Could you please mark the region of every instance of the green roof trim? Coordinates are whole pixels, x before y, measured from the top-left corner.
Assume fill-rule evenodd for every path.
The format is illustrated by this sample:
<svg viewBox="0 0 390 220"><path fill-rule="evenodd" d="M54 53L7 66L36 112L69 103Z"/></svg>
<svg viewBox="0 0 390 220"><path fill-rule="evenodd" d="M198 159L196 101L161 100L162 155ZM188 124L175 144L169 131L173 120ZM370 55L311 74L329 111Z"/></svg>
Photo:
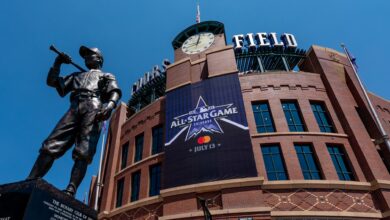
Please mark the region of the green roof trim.
<svg viewBox="0 0 390 220"><path fill-rule="evenodd" d="M172 45L174 49L180 48L186 39L195 34L203 32L211 32L214 34L219 34L224 33L224 24L220 22L216 21L205 21L193 25L187 28L176 36L172 42Z"/></svg>

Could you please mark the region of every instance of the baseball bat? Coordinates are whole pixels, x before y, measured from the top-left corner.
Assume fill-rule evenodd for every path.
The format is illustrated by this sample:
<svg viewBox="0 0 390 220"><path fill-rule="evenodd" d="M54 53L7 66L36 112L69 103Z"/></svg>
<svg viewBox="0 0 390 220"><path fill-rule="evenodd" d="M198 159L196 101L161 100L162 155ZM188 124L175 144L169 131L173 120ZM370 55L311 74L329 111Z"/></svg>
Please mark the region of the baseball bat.
<svg viewBox="0 0 390 220"><path fill-rule="evenodd" d="M86 72L87 72L86 70L77 64L72 61L71 61L70 65L71 64L81 71ZM49 49L54 52L58 54L59 55L63 54L61 53L63 52L58 51L57 48L56 49L54 45L51 45Z"/></svg>

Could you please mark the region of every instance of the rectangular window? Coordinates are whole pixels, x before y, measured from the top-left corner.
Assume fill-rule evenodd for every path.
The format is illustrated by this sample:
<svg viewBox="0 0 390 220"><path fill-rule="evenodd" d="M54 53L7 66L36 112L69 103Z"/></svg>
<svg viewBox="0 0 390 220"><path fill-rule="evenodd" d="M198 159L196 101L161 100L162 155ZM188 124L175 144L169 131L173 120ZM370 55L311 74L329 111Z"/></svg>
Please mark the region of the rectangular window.
<svg viewBox="0 0 390 220"><path fill-rule="evenodd" d="M152 155L162 152L163 146L163 127L164 126L160 125L155 127L152 129Z"/></svg>
<svg viewBox="0 0 390 220"><path fill-rule="evenodd" d="M122 178L118 180L117 185L116 202L116 207L118 207L122 206L123 191L124 187L124 178Z"/></svg>
<svg viewBox="0 0 390 220"><path fill-rule="evenodd" d="M298 132L305 131L305 127L302 121L301 113L300 112L297 102L293 101L283 101L282 104L282 106L286 119L289 129L289 131L296 132Z"/></svg>
<svg viewBox="0 0 390 220"><path fill-rule="evenodd" d="M122 145L121 156L121 164L120 168L123 169L127 166L127 160L128 154L129 142L126 142L126 143Z"/></svg>
<svg viewBox="0 0 390 220"><path fill-rule="evenodd" d="M311 107L313 111L313 113L319 126L321 132L328 132L332 133L335 132L331 121L329 116L323 103L322 103L314 102L316 103L311 103Z"/></svg>
<svg viewBox="0 0 390 220"><path fill-rule="evenodd" d="M143 133L135 137L135 147L134 162L136 162L142 160L143 146L144 141L144 137Z"/></svg>
<svg viewBox="0 0 390 220"><path fill-rule="evenodd" d="M268 103L263 103L256 103L252 104L252 107L254 115L257 131L257 132L262 133L271 132L275 132L275 129L273 123L272 117L270 112Z"/></svg>
<svg viewBox="0 0 390 220"><path fill-rule="evenodd" d="M131 177L131 202L136 201L139 199L140 181L141 172L139 171L137 171L133 173Z"/></svg>
<svg viewBox="0 0 390 220"><path fill-rule="evenodd" d="M160 194L161 178L161 164L158 164L150 166L149 171L149 176L150 182L149 187L150 185L149 192L149 196L153 196L158 195Z"/></svg>
<svg viewBox="0 0 390 220"><path fill-rule="evenodd" d="M302 171L305 180L306 179L310 180L312 179L317 180L322 179L321 174L318 168L318 163L316 159L311 145L305 144L296 144L295 147Z"/></svg>
<svg viewBox="0 0 390 220"><path fill-rule="evenodd" d="M352 172L350 168L348 159L344 151L341 146L333 145L327 145L328 151L332 159L333 165L334 163L335 168L340 180L354 180L354 177Z"/></svg>
<svg viewBox="0 0 390 220"><path fill-rule="evenodd" d="M261 149L264 161L267 174L268 180L287 180L288 178L283 159L280 149L279 145L264 145L266 146L261 146Z"/></svg>

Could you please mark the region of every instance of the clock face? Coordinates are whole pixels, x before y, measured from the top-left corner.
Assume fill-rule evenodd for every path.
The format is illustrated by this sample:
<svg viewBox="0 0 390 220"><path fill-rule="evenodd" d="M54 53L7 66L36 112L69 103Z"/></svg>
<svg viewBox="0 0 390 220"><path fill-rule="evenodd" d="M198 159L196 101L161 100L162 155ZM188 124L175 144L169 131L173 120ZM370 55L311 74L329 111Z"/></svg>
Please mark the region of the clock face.
<svg viewBox="0 0 390 220"><path fill-rule="evenodd" d="M209 32L201 32L203 33L199 33L190 37L183 43L182 47L182 51L187 54L196 54L201 52L207 49L211 46L214 41L214 34Z"/></svg>

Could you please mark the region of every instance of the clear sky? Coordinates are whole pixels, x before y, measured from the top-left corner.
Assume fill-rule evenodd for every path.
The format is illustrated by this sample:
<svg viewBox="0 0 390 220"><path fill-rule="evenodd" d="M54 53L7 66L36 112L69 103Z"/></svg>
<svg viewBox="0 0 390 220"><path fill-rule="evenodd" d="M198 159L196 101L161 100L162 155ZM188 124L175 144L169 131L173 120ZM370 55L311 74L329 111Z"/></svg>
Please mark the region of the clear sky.
<svg viewBox="0 0 390 220"><path fill-rule="evenodd" d="M1 68L0 93L0 184L22 180L27 176L37 156L42 142L48 135L69 106L69 97L60 98L54 89L46 85L47 73L56 55L48 49L51 43L70 54L76 63L84 64L78 54L79 45L98 47L103 51L105 61L103 70L114 73L124 94L122 101L127 102L130 96L130 86L136 79L166 58L173 60L172 39L183 29L195 23L196 7L196 0L145 0L141 1L125 0L69 0L65 1L41 0L30 1L14 0L5 0L0 3L0 64ZM232 0L200 0L201 8L201 20L216 20L225 24L226 35L230 44L232 35L241 33L262 32L291 33L295 35L299 48L308 49L313 44L333 48L341 52L340 43L344 42L357 58L361 78L369 90L389 100L390 96L389 82L390 78L387 66L389 62L390 10L390 0L369 1L357 0L335 0L321 1L305 0L289 1L285 0L273 1L248 0L244 1ZM72 165L71 149L65 156L57 160L45 179L61 189L67 186ZM97 173L100 150L99 149L76 196L81 200L88 189L91 176ZM61 73L67 75L76 69L71 66L64 66Z"/></svg>

